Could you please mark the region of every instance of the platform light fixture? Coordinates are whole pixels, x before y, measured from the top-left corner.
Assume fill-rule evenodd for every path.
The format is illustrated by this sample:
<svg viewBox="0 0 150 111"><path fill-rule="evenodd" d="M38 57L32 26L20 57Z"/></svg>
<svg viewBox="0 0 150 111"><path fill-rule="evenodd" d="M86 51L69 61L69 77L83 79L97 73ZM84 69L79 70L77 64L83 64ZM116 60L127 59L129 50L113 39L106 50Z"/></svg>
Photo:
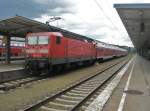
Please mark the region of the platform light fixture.
<svg viewBox="0 0 150 111"><path fill-rule="evenodd" d="M46 24L49 25L50 25L50 22L57 21L57 28L58 26L58 20L64 19L63 18L56 16L55 16L46 21Z"/></svg>
<svg viewBox="0 0 150 111"><path fill-rule="evenodd" d="M142 21L140 24L140 32L143 33L145 32L145 23Z"/></svg>
<svg viewBox="0 0 150 111"><path fill-rule="evenodd" d="M142 9L140 12L141 21L140 24L140 31L141 35L143 35L145 31L145 24L143 20L143 17L144 13Z"/></svg>

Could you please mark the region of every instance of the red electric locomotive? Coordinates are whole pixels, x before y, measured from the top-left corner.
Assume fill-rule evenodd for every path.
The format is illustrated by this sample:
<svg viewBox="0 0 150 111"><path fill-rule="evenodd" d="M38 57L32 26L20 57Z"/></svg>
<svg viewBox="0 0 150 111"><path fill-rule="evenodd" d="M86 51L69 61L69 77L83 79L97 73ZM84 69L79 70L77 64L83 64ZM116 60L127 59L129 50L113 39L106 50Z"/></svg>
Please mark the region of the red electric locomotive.
<svg viewBox="0 0 150 111"><path fill-rule="evenodd" d="M96 46L93 40L89 40L76 38L73 38L69 36L63 36L61 33L57 32L42 32L40 33L31 33L27 34L26 41L26 51L27 55L26 64L26 68L31 71L29 72L39 73L45 69L50 70L55 67L59 65L63 66L67 66L71 64L81 64L84 62L90 63L94 63L96 59Z"/></svg>
<svg viewBox="0 0 150 111"><path fill-rule="evenodd" d="M32 73L39 74L44 71L44 70L49 71L53 68L58 68L71 65L72 64L77 65L84 64L89 64L93 63L98 60L99 61L110 58L114 57L118 57L123 56L127 54L127 51L116 46L115 46L97 41L92 40L94 39L79 38L67 36L59 32L43 32L39 33L31 33L27 34L26 41L26 46L25 44L26 50L26 69L27 69Z"/></svg>

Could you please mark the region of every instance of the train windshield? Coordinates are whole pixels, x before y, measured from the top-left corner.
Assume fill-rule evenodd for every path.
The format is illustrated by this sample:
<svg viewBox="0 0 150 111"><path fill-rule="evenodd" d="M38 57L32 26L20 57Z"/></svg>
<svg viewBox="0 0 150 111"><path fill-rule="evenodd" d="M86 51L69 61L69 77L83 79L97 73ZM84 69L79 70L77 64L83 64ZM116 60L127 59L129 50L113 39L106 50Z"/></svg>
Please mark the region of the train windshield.
<svg viewBox="0 0 150 111"><path fill-rule="evenodd" d="M49 37L47 36L28 36L27 39L27 43L30 45L45 45L49 43Z"/></svg>
<svg viewBox="0 0 150 111"><path fill-rule="evenodd" d="M39 36L38 39L38 43L39 45L43 45L48 44L49 40L49 37L47 36Z"/></svg>
<svg viewBox="0 0 150 111"><path fill-rule="evenodd" d="M37 36L28 36L27 41L29 45L36 45L37 43L37 38L38 40Z"/></svg>

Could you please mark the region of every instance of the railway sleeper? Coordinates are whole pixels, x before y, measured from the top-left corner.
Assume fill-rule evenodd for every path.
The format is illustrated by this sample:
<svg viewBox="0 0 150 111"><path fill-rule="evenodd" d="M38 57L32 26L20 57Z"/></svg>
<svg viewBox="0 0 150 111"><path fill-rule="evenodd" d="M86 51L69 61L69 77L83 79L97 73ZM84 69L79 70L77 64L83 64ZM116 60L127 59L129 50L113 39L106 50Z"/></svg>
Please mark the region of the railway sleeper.
<svg viewBox="0 0 150 111"><path fill-rule="evenodd" d="M13 85L16 87L20 87L24 82L20 81L21 82L14 81L9 83Z"/></svg>
<svg viewBox="0 0 150 111"><path fill-rule="evenodd" d="M74 89L73 93L74 92L76 93L83 94L89 94L87 93L91 92L92 89L94 89L94 87L91 89ZM80 93L80 92L81 92L82 93Z"/></svg>
<svg viewBox="0 0 150 111"><path fill-rule="evenodd" d="M20 84L25 81L19 80L15 80L17 81L13 81L9 83L14 83L15 82L19 84Z"/></svg>
<svg viewBox="0 0 150 111"><path fill-rule="evenodd" d="M83 84L82 87L95 87L95 85L93 84Z"/></svg>
<svg viewBox="0 0 150 111"><path fill-rule="evenodd" d="M97 80L96 78L96 80L88 82L89 83L93 84L97 84L101 83L100 79Z"/></svg>
<svg viewBox="0 0 150 111"><path fill-rule="evenodd" d="M77 104L78 102L79 101L68 100L60 98L56 98L55 102L56 100L56 102L60 102L72 105L73 104Z"/></svg>
<svg viewBox="0 0 150 111"><path fill-rule="evenodd" d="M96 83L92 82L94 83L90 82L92 83L88 82L86 83L85 84L85 85L90 86L95 86L97 84L97 85L101 83L100 82L98 83Z"/></svg>
<svg viewBox="0 0 150 111"><path fill-rule="evenodd" d="M85 84L88 86L89 85L90 87L90 85L94 87L98 86L103 83L100 82L98 83L97 83Z"/></svg>
<svg viewBox="0 0 150 111"><path fill-rule="evenodd" d="M82 97L74 97L66 95L62 95L61 98L69 100L78 101L82 100L84 98Z"/></svg>
<svg viewBox="0 0 150 111"><path fill-rule="evenodd" d="M81 88L77 87L76 89L75 87L75 90L84 91L90 91L95 87L92 87L88 88L90 87L84 88L85 87Z"/></svg>
<svg viewBox="0 0 150 111"><path fill-rule="evenodd" d="M25 79L24 79L13 81L16 82L19 84L21 84L35 80L35 78L27 78Z"/></svg>
<svg viewBox="0 0 150 111"><path fill-rule="evenodd" d="M11 89L15 88L17 87L13 84L9 83L4 83L3 85L5 86L3 90L7 91Z"/></svg>
<svg viewBox="0 0 150 111"><path fill-rule="evenodd" d="M93 84L99 84L101 82L96 80L93 82L94 81L90 82L84 83L86 84L90 84L88 85Z"/></svg>
<svg viewBox="0 0 150 111"><path fill-rule="evenodd" d="M13 85L12 89L13 88L20 87L21 85L21 83L15 82L13 82L9 83Z"/></svg>
<svg viewBox="0 0 150 111"><path fill-rule="evenodd" d="M89 92L82 91L73 89L73 90L70 91L72 92L82 94L88 94Z"/></svg>
<svg viewBox="0 0 150 111"><path fill-rule="evenodd" d="M92 90L94 87L95 86L90 87L92 86L79 86L78 88L84 89L88 89Z"/></svg>
<svg viewBox="0 0 150 111"><path fill-rule="evenodd" d="M70 105L66 104L53 102L50 102L46 105L49 107L56 109L60 109L67 110L71 109L74 105Z"/></svg>
<svg viewBox="0 0 150 111"><path fill-rule="evenodd" d="M87 84L89 85L85 84L83 84L77 87L82 88L93 88L93 85Z"/></svg>
<svg viewBox="0 0 150 111"><path fill-rule="evenodd" d="M4 90L6 86L4 85L0 85L0 90Z"/></svg>
<svg viewBox="0 0 150 111"><path fill-rule="evenodd" d="M7 91L13 88L14 88L16 87L12 84L8 84L10 85L6 84L8 85L3 84L1 85L0 86L0 90L3 91Z"/></svg>
<svg viewBox="0 0 150 111"><path fill-rule="evenodd" d="M92 82L96 82L100 81L98 80L102 78L100 77L102 76L98 77L99 76L95 77L91 80L87 81L87 83L90 82L90 83Z"/></svg>
<svg viewBox="0 0 150 111"><path fill-rule="evenodd" d="M67 110L57 109L51 108L44 106L43 106L39 109L42 111L65 111Z"/></svg>
<svg viewBox="0 0 150 111"><path fill-rule="evenodd" d="M80 97L83 97L87 95L88 94L83 94L70 92L67 92L66 95L73 96L74 97L78 97L76 96Z"/></svg>

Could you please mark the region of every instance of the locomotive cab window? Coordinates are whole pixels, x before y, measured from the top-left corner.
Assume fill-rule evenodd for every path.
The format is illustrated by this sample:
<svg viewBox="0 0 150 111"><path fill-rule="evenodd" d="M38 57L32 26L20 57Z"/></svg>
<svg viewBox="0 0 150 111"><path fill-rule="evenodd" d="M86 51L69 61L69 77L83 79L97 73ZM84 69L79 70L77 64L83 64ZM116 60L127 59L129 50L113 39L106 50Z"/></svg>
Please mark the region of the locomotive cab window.
<svg viewBox="0 0 150 111"><path fill-rule="evenodd" d="M27 39L27 43L30 45L36 45L37 43L37 36L28 36Z"/></svg>
<svg viewBox="0 0 150 111"><path fill-rule="evenodd" d="M49 37L47 36L39 36L38 40L38 44L41 45L45 45L49 43Z"/></svg>
<svg viewBox="0 0 150 111"><path fill-rule="evenodd" d="M61 42L61 37L60 36L56 36L56 44L60 44Z"/></svg>

